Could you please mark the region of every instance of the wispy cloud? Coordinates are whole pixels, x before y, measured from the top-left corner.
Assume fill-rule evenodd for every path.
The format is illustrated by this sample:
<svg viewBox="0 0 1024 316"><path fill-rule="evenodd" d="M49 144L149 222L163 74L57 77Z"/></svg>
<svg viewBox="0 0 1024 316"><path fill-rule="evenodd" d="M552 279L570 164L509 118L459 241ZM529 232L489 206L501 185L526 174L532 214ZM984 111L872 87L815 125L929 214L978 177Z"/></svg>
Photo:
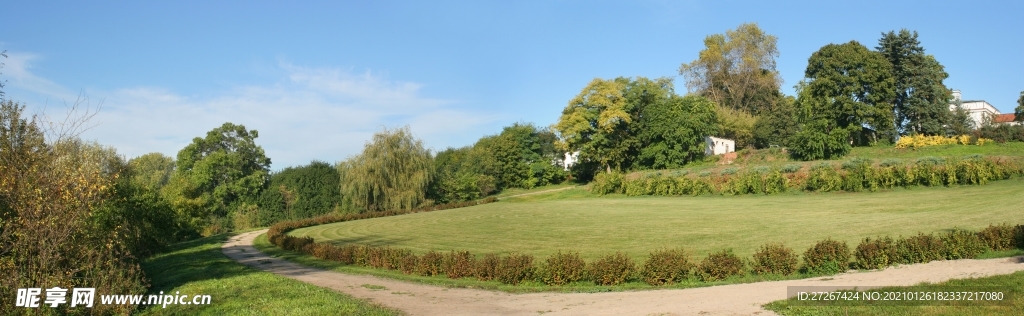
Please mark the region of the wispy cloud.
<svg viewBox="0 0 1024 316"><path fill-rule="evenodd" d="M281 62L278 67L286 74L276 83L235 87L208 97L187 97L163 87L135 87L103 91L85 91L91 97L102 97L102 109L94 119L96 126L84 133L83 137L116 147L121 154L132 157L151 152L160 152L173 156L195 137L201 137L209 130L226 122L233 122L259 131L258 142L272 160L274 169L304 164L314 159L333 162L358 153L373 133L383 128L407 125L429 146L441 148L462 143L453 143L453 139L466 140L465 134L473 134L497 120L497 115L468 109L457 100L423 97L424 84L396 81L370 72L354 73L332 68L309 68ZM3 73L11 77L11 86L49 98L77 96L58 84L37 76L29 71L34 55L13 55Z"/></svg>

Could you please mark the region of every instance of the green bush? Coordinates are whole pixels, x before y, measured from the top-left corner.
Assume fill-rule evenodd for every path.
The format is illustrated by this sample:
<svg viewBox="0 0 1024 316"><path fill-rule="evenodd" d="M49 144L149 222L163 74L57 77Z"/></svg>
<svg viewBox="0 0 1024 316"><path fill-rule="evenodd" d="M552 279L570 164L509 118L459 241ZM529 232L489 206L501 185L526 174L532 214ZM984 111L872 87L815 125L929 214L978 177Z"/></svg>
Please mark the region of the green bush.
<svg viewBox="0 0 1024 316"><path fill-rule="evenodd" d="M417 270L417 274L425 276L433 276L442 274L444 271L444 255L435 251L430 251L419 257L419 264Z"/></svg>
<svg viewBox="0 0 1024 316"><path fill-rule="evenodd" d="M897 262L898 255L896 242L890 237L879 237L875 239L866 238L855 248L855 255L857 267L861 269L880 269L893 264Z"/></svg>
<svg viewBox="0 0 1024 316"><path fill-rule="evenodd" d="M801 165L797 164L788 164L784 166L779 170L783 173L795 173L799 171L802 167Z"/></svg>
<svg viewBox="0 0 1024 316"><path fill-rule="evenodd" d="M731 276L743 274L744 264L743 260L737 256L730 250L723 250L723 251L710 254L699 263L698 270L699 274L702 280L707 281L711 281L722 280Z"/></svg>
<svg viewBox="0 0 1024 316"><path fill-rule="evenodd" d="M805 189L809 191L815 191L824 192L837 191L842 189L843 181L842 177L838 173L830 164L822 163L812 168L806 181Z"/></svg>
<svg viewBox="0 0 1024 316"><path fill-rule="evenodd" d="M419 258L410 251L405 256L401 258L401 261L399 267L400 271L406 274L411 274L416 273L418 268Z"/></svg>
<svg viewBox="0 0 1024 316"><path fill-rule="evenodd" d="M592 263L588 267L588 273L591 279L598 285L616 285L626 282L632 275L635 271L635 265L631 258L620 252L605 256Z"/></svg>
<svg viewBox="0 0 1024 316"><path fill-rule="evenodd" d="M595 176L590 189L593 193L601 195L616 193L621 193L623 178L622 174L615 172L611 173L599 173Z"/></svg>
<svg viewBox="0 0 1024 316"><path fill-rule="evenodd" d="M1017 248L1020 249L1024 250L1024 225L1016 225L1014 228L1014 240Z"/></svg>
<svg viewBox="0 0 1024 316"><path fill-rule="evenodd" d="M518 254L514 253L502 258L502 259L498 267L495 278L500 282L507 284L515 285L521 282L532 278L536 269L533 263L534 258L532 255L524 254Z"/></svg>
<svg viewBox="0 0 1024 316"><path fill-rule="evenodd" d="M480 280L484 281L488 281L492 280L496 278L499 267L501 261L500 257L496 254L491 253L486 255L480 260L478 260L475 268L474 275Z"/></svg>
<svg viewBox="0 0 1024 316"><path fill-rule="evenodd" d="M896 243L897 260L893 263L905 264L922 263L943 259L943 244L941 239L931 235L926 235L919 233L918 235L899 239Z"/></svg>
<svg viewBox="0 0 1024 316"><path fill-rule="evenodd" d="M641 278L647 283L653 285L661 285L669 283L680 282L686 279L694 265L691 261L689 254L679 247L675 249L664 249L651 252L648 259L641 270Z"/></svg>
<svg viewBox="0 0 1024 316"><path fill-rule="evenodd" d="M467 251L451 251L445 256L444 265L443 265L445 273L449 279L457 279L474 275L474 271L476 267L476 259L474 255Z"/></svg>
<svg viewBox="0 0 1024 316"><path fill-rule="evenodd" d="M990 225L978 233L979 237L988 248L999 251L1006 250L1010 250L1015 247L1014 234L1014 227L1007 224L1002 224L997 226L993 225Z"/></svg>
<svg viewBox="0 0 1024 316"><path fill-rule="evenodd" d="M754 255L751 264L752 271L757 274L770 274L789 275L796 271L798 263L797 254L791 249L781 244L765 244Z"/></svg>
<svg viewBox="0 0 1024 316"><path fill-rule="evenodd" d="M975 258L980 254L985 251L985 246L976 233L958 229L954 230L942 236L943 252L944 258L950 260Z"/></svg>
<svg viewBox="0 0 1024 316"><path fill-rule="evenodd" d="M581 280L585 277L586 267L584 260L580 257L578 252L568 252L564 253L559 251L547 258L540 270L540 280L544 283L550 285L563 285Z"/></svg>
<svg viewBox="0 0 1024 316"><path fill-rule="evenodd" d="M804 266L808 273L815 274L833 274L846 271L850 257L849 249L846 243L829 239L827 239L819 242L810 248L803 254Z"/></svg>

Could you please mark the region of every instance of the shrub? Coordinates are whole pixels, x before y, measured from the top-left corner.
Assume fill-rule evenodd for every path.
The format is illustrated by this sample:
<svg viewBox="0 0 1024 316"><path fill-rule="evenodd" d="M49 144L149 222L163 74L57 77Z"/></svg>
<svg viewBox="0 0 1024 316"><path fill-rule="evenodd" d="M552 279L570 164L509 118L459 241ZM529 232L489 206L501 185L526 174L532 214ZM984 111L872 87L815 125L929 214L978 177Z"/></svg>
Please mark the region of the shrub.
<svg viewBox="0 0 1024 316"><path fill-rule="evenodd" d="M923 263L943 259L943 247L942 240L932 235L926 235L919 233L918 235L899 239L896 243L896 249L897 257L894 263L906 264Z"/></svg>
<svg viewBox="0 0 1024 316"><path fill-rule="evenodd" d="M791 249L781 244L766 244L759 249L754 255L751 264L752 272L759 274L770 274L789 275L796 271L798 262L796 253Z"/></svg>
<svg viewBox="0 0 1024 316"><path fill-rule="evenodd" d="M1016 225L1014 228L1014 240L1017 247L1018 248L1024 250L1024 225Z"/></svg>
<svg viewBox="0 0 1024 316"><path fill-rule="evenodd" d="M802 167L801 165L797 164L787 164L781 168L781 172L786 173L794 173L799 171Z"/></svg>
<svg viewBox="0 0 1024 316"><path fill-rule="evenodd" d="M590 276L597 285L616 285L626 282L635 271L635 265L629 257L619 251L614 254L608 255L594 262L588 266L588 271Z"/></svg>
<svg viewBox="0 0 1024 316"><path fill-rule="evenodd" d="M491 253L486 255L480 260L478 260L475 268L474 275L480 280L485 281L489 281L495 279L500 265L501 261L500 257L496 254Z"/></svg>
<svg viewBox="0 0 1024 316"><path fill-rule="evenodd" d="M956 229L942 236L943 252L943 257L949 260L975 258L985 250L985 246L977 234L964 230Z"/></svg>
<svg viewBox="0 0 1024 316"><path fill-rule="evenodd" d="M439 275L443 272L444 260L444 255L435 251L430 251L419 258L419 262L417 270L417 273L424 276L430 276Z"/></svg>
<svg viewBox="0 0 1024 316"><path fill-rule="evenodd" d="M410 251L403 256L400 263L399 268L400 271L406 274L412 274L416 272L418 268L419 258Z"/></svg>
<svg viewBox="0 0 1024 316"><path fill-rule="evenodd" d="M1002 224L997 226L991 225L979 232L978 236L987 247L994 250L1009 250L1013 249L1015 245L1014 236L1014 227L1007 224Z"/></svg>
<svg viewBox="0 0 1024 316"><path fill-rule="evenodd" d="M896 263L898 255L896 243L892 238L887 236L874 239L866 238L855 248L855 256L858 268L863 269L880 269L890 265Z"/></svg>
<svg viewBox="0 0 1024 316"><path fill-rule="evenodd" d="M584 278L586 270L585 263L580 257L578 252L571 252L563 253L560 251L555 254L553 254L546 259L544 264L541 269L540 278L543 283L550 285L562 285L578 281Z"/></svg>
<svg viewBox="0 0 1024 316"><path fill-rule="evenodd" d="M849 249L846 243L829 239L827 239L817 243L806 251L803 256L805 269L810 273L815 274L833 274L843 272L847 269L850 256Z"/></svg>
<svg viewBox="0 0 1024 316"><path fill-rule="evenodd" d="M675 249L665 249L652 252L641 270L641 277L647 283L653 285L661 285L685 280L693 267L689 255L681 248Z"/></svg>
<svg viewBox="0 0 1024 316"><path fill-rule="evenodd" d="M738 170L737 168L727 168L720 171L720 175L731 175L735 174Z"/></svg>
<svg viewBox="0 0 1024 316"><path fill-rule="evenodd" d="M590 189L593 193L601 195L621 192L623 177L621 173L614 172L612 173L598 173L595 177Z"/></svg>
<svg viewBox="0 0 1024 316"><path fill-rule="evenodd" d="M497 270L496 277L497 280L502 283L515 285L525 280L527 280L533 277L535 271L535 267L533 263L534 258L532 255L524 254L516 254L514 253L502 258Z"/></svg>
<svg viewBox="0 0 1024 316"><path fill-rule="evenodd" d="M709 281L722 280L730 276L743 274L744 263L742 259L737 256L730 250L724 250L710 255L702 260L698 267L701 279L705 281Z"/></svg>
<svg viewBox="0 0 1024 316"><path fill-rule="evenodd" d="M807 180L805 188L809 191L818 191L823 192L836 191L842 189L843 180L836 170L832 168L830 164L824 163L814 166L811 170Z"/></svg>
<svg viewBox="0 0 1024 316"><path fill-rule="evenodd" d="M474 271L476 264L476 259L474 255L467 251L450 251L445 257L443 268L448 278L457 279L474 275Z"/></svg>

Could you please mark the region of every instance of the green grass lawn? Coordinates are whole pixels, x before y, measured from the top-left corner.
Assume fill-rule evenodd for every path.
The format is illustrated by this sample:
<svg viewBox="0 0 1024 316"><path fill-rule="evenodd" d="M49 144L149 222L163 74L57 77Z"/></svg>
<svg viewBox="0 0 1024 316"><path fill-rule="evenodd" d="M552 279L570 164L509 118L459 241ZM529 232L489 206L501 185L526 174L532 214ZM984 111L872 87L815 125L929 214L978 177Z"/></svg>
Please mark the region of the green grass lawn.
<svg viewBox="0 0 1024 316"><path fill-rule="evenodd" d="M1010 142L1006 143L993 143L982 146L968 145L946 145L932 146L916 149L897 149L893 146L853 147L848 155L832 161L834 164L854 158L865 158L873 160L877 163L889 159L897 159L911 162L922 157L955 157L960 158L973 155L996 156L1024 156L1024 143L1018 142ZM740 169L761 166L768 166L776 168L791 164L806 165L814 165L824 161L794 161L778 147L774 149L750 150L737 151L738 157L732 164L726 165L717 164L718 158L710 158L705 161L695 162L683 168L674 170L641 171L640 173L657 172L687 172L691 174L699 174L705 171L715 175L720 171L727 168L735 168Z"/></svg>
<svg viewBox="0 0 1024 316"><path fill-rule="evenodd" d="M837 315L960 315L966 316L973 315L1024 315L1024 272L1018 272L1013 274L974 279L952 280L936 284L925 284L907 287L898 287L879 289L877 291L895 290L906 292L962 291L975 287L989 288L1004 292L1004 301L999 304L976 302L948 302L925 306L827 306L799 306L794 299L778 301L765 305L765 308L786 316Z"/></svg>
<svg viewBox="0 0 1024 316"><path fill-rule="evenodd" d="M418 253L434 250L467 250L477 254L520 252L534 254L539 260L559 250L578 250L585 259L592 260L602 255L621 251L642 262L650 251L664 247L684 247L701 258L710 252L730 248L743 257L750 257L760 245L770 242L781 242L801 253L817 241L828 237L849 242L851 249L864 237L883 235L894 236L947 231L954 228L976 230L998 223L1024 224L1024 180L1016 178L978 186L938 187L918 187L878 192L848 193L793 193L769 196L759 195L679 197L593 197L580 188L552 193L553 198L546 198L544 194L471 207L331 224L294 230L291 234L339 244L350 243L409 248Z"/></svg>
<svg viewBox="0 0 1024 316"><path fill-rule="evenodd" d="M343 294L257 270L237 263L222 254L221 245L229 236L222 234L175 245L171 251L147 259L142 265L152 284L149 294L178 292L190 295L210 295L213 302L209 305L182 305L154 306L137 312L143 315L338 315L399 315L399 312L363 302Z"/></svg>

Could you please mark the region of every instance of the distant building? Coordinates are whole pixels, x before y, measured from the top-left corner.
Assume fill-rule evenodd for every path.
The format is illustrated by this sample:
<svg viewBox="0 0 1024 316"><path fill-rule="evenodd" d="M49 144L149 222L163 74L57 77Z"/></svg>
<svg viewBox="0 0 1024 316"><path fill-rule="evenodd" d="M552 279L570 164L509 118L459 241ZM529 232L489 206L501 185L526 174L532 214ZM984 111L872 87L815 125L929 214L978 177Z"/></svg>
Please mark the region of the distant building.
<svg viewBox="0 0 1024 316"><path fill-rule="evenodd" d="M990 116L995 118L1002 114L993 106L986 101L982 100L961 100L961 90L952 90L953 98L953 103L949 104L950 111L956 111L956 102L961 101L961 107L968 112L969 115L974 122L976 126L981 126L985 120L986 116Z"/></svg>
<svg viewBox="0 0 1024 316"><path fill-rule="evenodd" d="M733 152L735 151L735 141L733 140L708 136L704 138L706 143L705 150L705 155L710 156L723 154Z"/></svg>
<svg viewBox="0 0 1024 316"><path fill-rule="evenodd" d="M993 117L993 124L998 125L1021 125L1021 122L1015 121L1015 114L1011 113L1009 114L1000 114Z"/></svg>
<svg viewBox="0 0 1024 316"><path fill-rule="evenodd" d="M572 152L570 153L568 152L564 154L564 158L562 161L562 165L565 171L569 171L570 168L578 161L579 151L575 151L577 152Z"/></svg>

